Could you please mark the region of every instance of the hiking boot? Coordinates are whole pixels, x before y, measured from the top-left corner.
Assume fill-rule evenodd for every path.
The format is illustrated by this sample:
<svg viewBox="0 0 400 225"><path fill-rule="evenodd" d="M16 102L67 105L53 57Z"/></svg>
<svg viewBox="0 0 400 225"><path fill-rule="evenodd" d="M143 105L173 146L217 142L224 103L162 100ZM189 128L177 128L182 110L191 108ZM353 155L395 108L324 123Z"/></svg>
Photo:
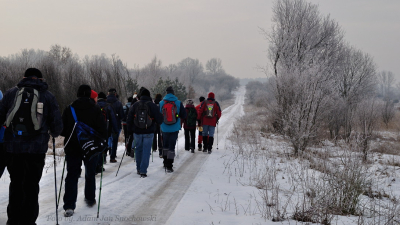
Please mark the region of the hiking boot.
<svg viewBox="0 0 400 225"><path fill-rule="evenodd" d="M110 159L110 163L116 163L118 161L115 159Z"/></svg>
<svg viewBox="0 0 400 225"><path fill-rule="evenodd" d="M159 158L163 158L163 156L161 155L159 155Z"/></svg>
<svg viewBox="0 0 400 225"><path fill-rule="evenodd" d="M170 173L174 172L173 168L166 168L166 172L169 173Z"/></svg>
<svg viewBox="0 0 400 225"><path fill-rule="evenodd" d="M213 137L209 137L208 142L208 149L210 152L213 146L214 138Z"/></svg>
<svg viewBox="0 0 400 225"><path fill-rule="evenodd" d="M100 166L97 166L96 168L96 172L95 170L96 174L103 172L101 171L105 171L105 169Z"/></svg>
<svg viewBox="0 0 400 225"><path fill-rule="evenodd" d="M210 148L208 151L208 154L211 154L212 152L212 150Z"/></svg>
<svg viewBox="0 0 400 225"><path fill-rule="evenodd" d="M95 199L93 200L89 200L85 198L85 202L88 207L91 207L95 205L96 204L96 200Z"/></svg>
<svg viewBox="0 0 400 225"><path fill-rule="evenodd" d="M200 142L198 145L198 151L202 151L202 144Z"/></svg>
<svg viewBox="0 0 400 225"><path fill-rule="evenodd" d="M137 174L140 175L139 169L138 171L137 169Z"/></svg>
<svg viewBox="0 0 400 225"><path fill-rule="evenodd" d="M185 149L185 151L189 151L189 149Z"/></svg>
<svg viewBox="0 0 400 225"><path fill-rule="evenodd" d="M72 209L66 209L64 213L64 217L69 217L73 216L74 212L74 210Z"/></svg>
<svg viewBox="0 0 400 225"><path fill-rule="evenodd" d="M194 148L191 148L191 153L195 153L194 150Z"/></svg>
<svg viewBox="0 0 400 225"><path fill-rule="evenodd" d="M147 176L147 174L140 174L141 178L146 178Z"/></svg>
<svg viewBox="0 0 400 225"><path fill-rule="evenodd" d="M204 145L203 152L207 153L205 152L207 152L207 147L205 146L208 146L208 138L207 137L203 137L203 147Z"/></svg>

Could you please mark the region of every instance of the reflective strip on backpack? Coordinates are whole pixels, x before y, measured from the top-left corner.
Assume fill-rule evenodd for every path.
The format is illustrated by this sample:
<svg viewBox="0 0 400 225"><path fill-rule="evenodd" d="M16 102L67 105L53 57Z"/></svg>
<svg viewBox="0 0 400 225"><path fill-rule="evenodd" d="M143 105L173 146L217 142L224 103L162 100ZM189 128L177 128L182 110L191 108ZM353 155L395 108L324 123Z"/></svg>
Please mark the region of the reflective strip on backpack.
<svg viewBox="0 0 400 225"><path fill-rule="evenodd" d="M22 95L24 91L24 88L21 88L15 97L14 106L13 110L11 112L7 118L6 122L6 126L9 127L14 117L20 106L22 99ZM40 128L40 124L38 122L36 115L36 109L39 97L39 92L35 89L33 89L34 93L34 96L31 108L31 113L32 121L34 125L34 129L37 130L41 129Z"/></svg>

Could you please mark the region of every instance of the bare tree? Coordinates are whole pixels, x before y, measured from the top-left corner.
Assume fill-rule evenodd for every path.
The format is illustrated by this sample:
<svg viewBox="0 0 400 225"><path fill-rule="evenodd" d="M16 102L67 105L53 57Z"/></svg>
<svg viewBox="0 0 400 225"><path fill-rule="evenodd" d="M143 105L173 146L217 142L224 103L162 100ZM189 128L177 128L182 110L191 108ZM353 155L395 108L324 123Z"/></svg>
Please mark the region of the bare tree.
<svg viewBox="0 0 400 225"><path fill-rule="evenodd" d="M223 71L222 62L222 60L218 58L213 58L209 60L208 60L206 64L206 70L207 70L212 74L213 74Z"/></svg>
<svg viewBox="0 0 400 225"><path fill-rule="evenodd" d="M294 153L297 154L299 150L304 150L311 138L315 137L322 123L323 116L327 113L327 99L332 91L334 71L341 48L342 34L336 22L327 17L323 18L319 13L317 5L308 3L303 0L278 0L273 7L273 19L274 24L271 32L263 31L270 42L269 55L276 80L275 97L276 106L272 112L281 125L284 133L290 140L294 148Z"/></svg>

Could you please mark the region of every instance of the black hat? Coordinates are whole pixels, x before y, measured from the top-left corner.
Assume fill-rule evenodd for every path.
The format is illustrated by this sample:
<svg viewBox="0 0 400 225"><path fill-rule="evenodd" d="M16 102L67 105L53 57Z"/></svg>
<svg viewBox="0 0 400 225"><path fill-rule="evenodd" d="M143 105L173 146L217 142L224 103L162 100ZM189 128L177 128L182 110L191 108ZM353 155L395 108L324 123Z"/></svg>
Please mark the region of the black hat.
<svg viewBox="0 0 400 225"><path fill-rule="evenodd" d="M86 97L90 98L91 94L91 87L88 85L83 84L85 85L80 85L78 89L77 96L78 97Z"/></svg>
<svg viewBox="0 0 400 225"><path fill-rule="evenodd" d="M142 88L144 89L141 89L140 96L145 96L150 97L150 93L149 90L145 89L147 88Z"/></svg>
<svg viewBox="0 0 400 225"><path fill-rule="evenodd" d="M200 102L203 102L205 99L205 97L201 96L199 99Z"/></svg>
<svg viewBox="0 0 400 225"><path fill-rule="evenodd" d="M111 94L111 93L114 94L117 92L115 88L111 88L107 91Z"/></svg>
<svg viewBox="0 0 400 225"><path fill-rule="evenodd" d="M174 91L172 87L173 86L169 86L166 90L167 94L171 93L174 94Z"/></svg>
<svg viewBox="0 0 400 225"><path fill-rule="evenodd" d="M98 94L98 96L99 100L101 98L102 99L106 99L107 97L105 93L101 92Z"/></svg>
<svg viewBox="0 0 400 225"><path fill-rule="evenodd" d="M24 77L34 77L32 76L39 78L43 78L42 75L41 71L35 68L28 68L25 72Z"/></svg>

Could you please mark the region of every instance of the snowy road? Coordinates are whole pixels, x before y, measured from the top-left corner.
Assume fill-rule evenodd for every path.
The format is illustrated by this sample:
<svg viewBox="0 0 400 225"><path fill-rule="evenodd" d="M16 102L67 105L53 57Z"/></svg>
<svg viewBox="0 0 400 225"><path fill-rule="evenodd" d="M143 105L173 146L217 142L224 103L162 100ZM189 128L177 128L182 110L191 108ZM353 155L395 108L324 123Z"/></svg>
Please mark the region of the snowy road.
<svg viewBox="0 0 400 225"><path fill-rule="evenodd" d="M162 159L158 158L158 151L156 154L148 169L148 177L143 179L136 174L135 162L129 157L124 157L123 162L117 177L115 175L125 147L119 145L117 163L104 165L106 170L103 175L103 183L100 210L100 218L96 219L97 207L88 208L83 201L84 178L79 178L78 198L74 216L69 218L63 218L62 199L60 200L59 215L59 224L97 224L101 225L112 224L146 224L178 224L175 219L179 213L177 210L182 198L186 195L189 188L203 170L205 164L210 157L218 157L218 151L223 151L225 144L225 138L232 128L234 119L243 114L244 94L245 90L242 86L237 93L235 103L223 111L218 130L218 149L215 141L214 152L210 155L199 152L192 154L184 150L184 134L180 132L177 146L179 158L175 160L174 166L175 172L171 174L165 174L162 163ZM45 169L40 184L41 188L40 195L40 214L36 224L55 224L54 181L54 176L51 155L46 159L49 169ZM7 219L6 208L8 201L8 191L9 179L7 171L0 180L0 224L5 224ZM60 183L63 163L62 157L57 166L58 188ZM100 180L100 175L96 175L97 189L96 196L98 196ZM171 219L171 215L176 215Z"/></svg>

